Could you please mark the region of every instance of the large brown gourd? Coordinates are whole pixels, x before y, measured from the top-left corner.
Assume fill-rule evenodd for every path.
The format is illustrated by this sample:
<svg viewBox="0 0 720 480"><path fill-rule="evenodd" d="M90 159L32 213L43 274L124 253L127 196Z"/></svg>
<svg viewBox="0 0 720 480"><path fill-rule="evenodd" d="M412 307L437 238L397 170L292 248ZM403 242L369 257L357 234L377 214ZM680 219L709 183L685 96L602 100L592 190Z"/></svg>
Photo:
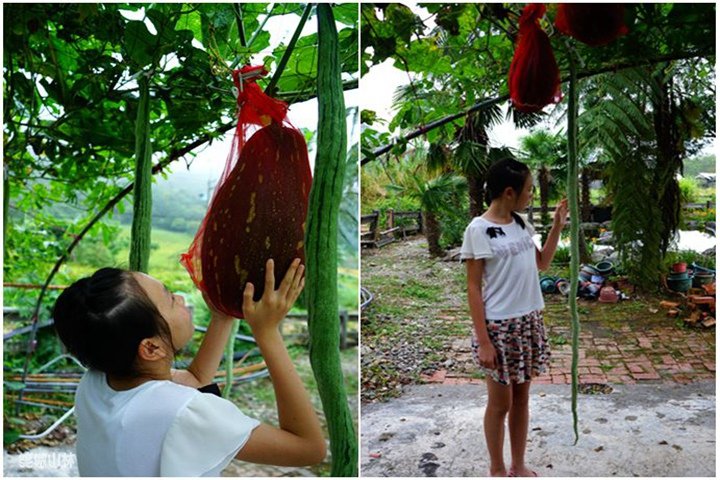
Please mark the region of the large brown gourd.
<svg viewBox="0 0 720 480"><path fill-rule="evenodd" d="M265 265L268 258L274 258L277 287L294 258L301 258L304 264L304 241L311 176L305 139L298 130L272 123L254 133L241 150L237 164L215 195L206 219L201 250L202 283L213 304L222 311L237 318L244 318L242 311L243 293L247 281L255 286L254 301L260 300L264 291Z"/></svg>

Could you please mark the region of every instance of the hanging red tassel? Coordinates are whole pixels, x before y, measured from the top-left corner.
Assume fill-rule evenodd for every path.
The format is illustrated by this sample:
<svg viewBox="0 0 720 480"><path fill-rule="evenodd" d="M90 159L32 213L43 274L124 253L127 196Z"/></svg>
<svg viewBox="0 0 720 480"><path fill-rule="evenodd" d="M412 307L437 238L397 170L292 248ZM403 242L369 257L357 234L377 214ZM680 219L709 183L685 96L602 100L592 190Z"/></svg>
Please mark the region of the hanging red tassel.
<svg viewBox="0 0 720 480"><path fill-rule="evenodd" d="M286 117L287 104L267 96L255 82L256 77L267 73L262 67L246 67L232 74L238 93L238 123L232 147L223 173L213 194L210 207L188 252L182 255L181 260L197 287L206 293L216 308L237 318L242 318L243 291L248 281L255 286L254 299L259 300L264 292L266 260L270 258L274 259L277 288L294 258L300 258L304 264L304 235L310 188L312 180L306 143L303 134L291 125ZM246 77L255 74L251 80Z"/></svg>
<svg viewBox="0 0 720 480"><path fill-rule="evenodd" d="M577 4L566 3L559 4L555 24L559 31L591 46L597 46L604 45L627 33L629 29L624 22L625 8L623 4Z"/></svg>
<svg viewBox="0 0 720 480"><path fill-rule="evenodd" d="M550 103L557 103L561 100L559 70L547 34L540 28L539 20L544 14L547 8L542 4L528 4L524 9L519 22L519 35L513 59L510 67L508 83L511 101L515 109L525 112L537 112Z"/></svg>

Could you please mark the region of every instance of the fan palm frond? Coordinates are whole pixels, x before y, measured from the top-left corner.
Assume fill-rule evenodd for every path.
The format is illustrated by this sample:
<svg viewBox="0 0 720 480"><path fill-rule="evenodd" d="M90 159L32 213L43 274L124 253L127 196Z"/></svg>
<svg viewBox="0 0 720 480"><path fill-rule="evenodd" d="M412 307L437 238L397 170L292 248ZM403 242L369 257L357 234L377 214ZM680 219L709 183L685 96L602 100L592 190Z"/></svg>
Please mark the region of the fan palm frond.
<svg viewBox="0 0 720 480"><path fill-rule="evenodd" d="M590 94L584 110L579 117L579 142L583 150L601 148L610 154L613 159L622 159L625 154L632 149L631 139L650 140L653 135L652 116L648 113L657 89L657 82L641 69L629 69L623 71L599 76L587 85Z"/></svg>

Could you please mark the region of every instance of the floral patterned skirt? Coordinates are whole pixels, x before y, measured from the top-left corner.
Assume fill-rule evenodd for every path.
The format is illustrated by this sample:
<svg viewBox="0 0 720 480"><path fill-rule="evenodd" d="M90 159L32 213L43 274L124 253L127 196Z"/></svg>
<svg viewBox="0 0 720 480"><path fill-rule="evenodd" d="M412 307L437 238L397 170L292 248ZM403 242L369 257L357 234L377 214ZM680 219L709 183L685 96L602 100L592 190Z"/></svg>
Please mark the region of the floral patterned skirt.
<svg viewBox="0 0 720 480"><path fill-rule="evenodd" d="M489 336L492 344L496 350L499 364L498 369L492 369L479 365L479 346L474 327L472 338L472 349L473 357L482 371L502 385L507 385L511 383L523 383L544 372L550 358L550 351L543 321L543 310L537 310L521 317L498 320L487 319L486 323Z"/></svg>

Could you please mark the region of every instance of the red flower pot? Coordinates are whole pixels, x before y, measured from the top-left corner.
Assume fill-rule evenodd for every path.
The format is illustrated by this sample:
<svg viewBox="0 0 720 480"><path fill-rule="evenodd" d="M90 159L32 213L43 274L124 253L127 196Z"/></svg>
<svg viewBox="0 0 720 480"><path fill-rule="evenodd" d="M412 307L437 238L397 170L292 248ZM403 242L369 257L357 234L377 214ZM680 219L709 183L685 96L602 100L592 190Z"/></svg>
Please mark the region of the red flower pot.
<svg viewBox="0 0 720 480"><path fill-rule="evenodd" d="M683 273L687 271L687 264L684 262L678 262L672 265L672 271L676 273Z"/></svg>

